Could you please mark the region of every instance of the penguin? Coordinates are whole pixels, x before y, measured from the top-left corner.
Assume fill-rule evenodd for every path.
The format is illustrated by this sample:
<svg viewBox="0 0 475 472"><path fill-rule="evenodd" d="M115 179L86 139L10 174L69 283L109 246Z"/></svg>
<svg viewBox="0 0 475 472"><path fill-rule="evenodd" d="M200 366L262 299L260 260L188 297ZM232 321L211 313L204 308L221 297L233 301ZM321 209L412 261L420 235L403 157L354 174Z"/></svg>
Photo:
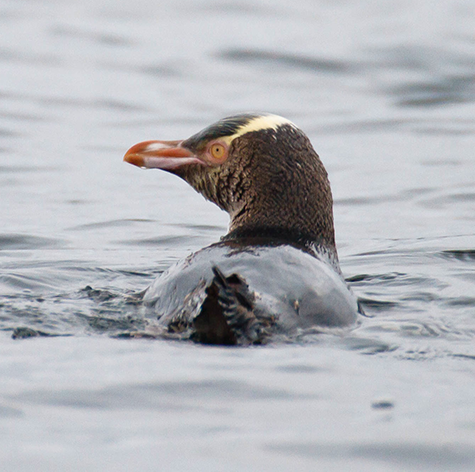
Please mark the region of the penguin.
<svg viewBox="0 0 475 472"><path fill-rule="evenodd" d="M224 118L185 140L169 141L145 141L131 147L124 156L124 161L144 169L160 169L180 177L204 197L229 214L230 220L229 230L219 241L190 255L161 274L143 294L143 301L156 311L159 326L165 331L199 343L225 345L242 345L265 344L277 336L294 337L308 329L352 328L357 325L362 311L355 296L346 284L340 268L335 241L332 194L327 173L323 164L305 133L289 120L273 114L248 113Z"/></svg>

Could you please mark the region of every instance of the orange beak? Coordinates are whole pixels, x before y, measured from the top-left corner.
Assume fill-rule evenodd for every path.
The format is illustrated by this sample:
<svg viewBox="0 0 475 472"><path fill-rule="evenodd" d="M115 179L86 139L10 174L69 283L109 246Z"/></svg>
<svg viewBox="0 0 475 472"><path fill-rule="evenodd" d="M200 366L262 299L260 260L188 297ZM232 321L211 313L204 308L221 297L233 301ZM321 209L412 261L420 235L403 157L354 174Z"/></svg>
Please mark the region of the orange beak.
<svg viewBox="0 0 475 472"><path fill-rule="evenodd" d="M124 161L142 168L156 168L172 172L180 167L192 164L196 164L205 165L205 163L189 150L182 146L182 141L158 141L152 140L139 143L131 147L126 153L124 157Z"/></svg>

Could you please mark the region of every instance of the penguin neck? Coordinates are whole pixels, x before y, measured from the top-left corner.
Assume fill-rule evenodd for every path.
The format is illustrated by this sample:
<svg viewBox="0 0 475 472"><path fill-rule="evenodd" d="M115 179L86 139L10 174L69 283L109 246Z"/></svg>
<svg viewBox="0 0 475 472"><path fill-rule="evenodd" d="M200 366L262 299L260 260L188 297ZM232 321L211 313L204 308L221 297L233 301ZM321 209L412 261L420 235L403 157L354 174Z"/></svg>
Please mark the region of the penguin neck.
<svg viewBox="0 0 475 472"><path fill-rule="evenodd" d="M337 272L341 274L341 270L339 264L338 254L334 243L330 244L326 241L313 235L296 230L280 227L266 227L253 226L245 227L241 226L230 230L226 235L221 238L221 242L225 244L235 244L246 247L251 246L273 246L288 245L299 249L315 257L324 258L332 265Z"/></svg>
<svg viewBox="0 0 475 472"><path fill-rule="evenodd" d="M290 224L286 219L280 220L277 218L263 218L262 220L255 217L249 218L232 218L228 232L224 237L225 240L243 239L262 239L306 247L322 247L329 252L333 253L337 259L337 252L335 244L333 225L329 227L327 220L322 231L317 228L300 225Z"/></svg>
<svg viewBox="0 0 475 472"><path fill-rule="evenodd" d="M270 199L262 198L264 192L259 192L259 198L254 199L250 198L239 210L229 214L231 219L228 233L225 237L263 237L289 241L307 245L322 246L336 253L331 197L323 204L319 202L313 204L307 199L303 205L295 205L295 200L290 195L286 198L285 191L279 194L284 197L278 203L273 195Z"/></svg>

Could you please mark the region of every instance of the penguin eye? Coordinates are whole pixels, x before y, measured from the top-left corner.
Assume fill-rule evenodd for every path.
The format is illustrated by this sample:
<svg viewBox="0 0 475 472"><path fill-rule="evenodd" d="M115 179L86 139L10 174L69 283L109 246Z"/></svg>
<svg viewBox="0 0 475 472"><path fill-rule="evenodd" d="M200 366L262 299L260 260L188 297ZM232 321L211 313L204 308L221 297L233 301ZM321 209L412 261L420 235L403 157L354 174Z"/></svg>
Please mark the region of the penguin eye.
<svg viewBox="0 0 475 472"><path fill-rule="evenodd" d="M215 159L220 161L224 160L227 156L227 151L226 147L222 144L218 142L219 143L214 143L210 146L209 151L212 157Z"/></svg>

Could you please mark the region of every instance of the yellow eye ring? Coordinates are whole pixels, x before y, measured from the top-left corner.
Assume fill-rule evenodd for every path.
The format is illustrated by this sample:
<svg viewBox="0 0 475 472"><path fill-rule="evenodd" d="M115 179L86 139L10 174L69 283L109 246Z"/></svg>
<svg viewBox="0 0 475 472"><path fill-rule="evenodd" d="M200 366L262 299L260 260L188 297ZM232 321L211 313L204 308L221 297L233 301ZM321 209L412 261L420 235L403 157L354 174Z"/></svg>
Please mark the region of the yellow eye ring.
<svg viewBox="0 0 475 472"><path fill-rule="evenodd" d="M213 158L219 160L221 160L226 157L226 149L224 145L220 143L215 143L211 145L210 149L210 153Z"/></svg>

